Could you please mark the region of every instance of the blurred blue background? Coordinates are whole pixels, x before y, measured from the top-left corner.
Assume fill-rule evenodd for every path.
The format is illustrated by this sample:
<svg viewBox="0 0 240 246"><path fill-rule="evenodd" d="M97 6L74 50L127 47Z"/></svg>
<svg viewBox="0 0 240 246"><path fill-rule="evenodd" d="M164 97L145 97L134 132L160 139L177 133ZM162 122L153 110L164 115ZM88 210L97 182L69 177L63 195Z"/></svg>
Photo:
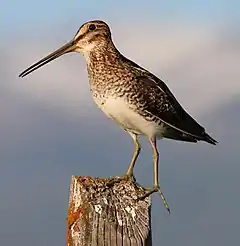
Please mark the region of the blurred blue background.
<svg viewBox="0 0 240 246"><path fill-rule="evenodd" d="M120 175L127 169L133 147L130 137L103 115L92 102L87 79L86 64L83 58L76 54L70 54L60 58L23 79L18 78L19 73L33 63L70 40L81 24L92 19L104 19L111 27L115 44L123 54L151 71L164 80L189 113L205 126L208 132L221 143L215 147L203 143L195 144L182 143L166 140L159 141L161 186L169 202L172 213L169 217L158 195L153 195L153 245L239 245L240 209L239 189L240 185L239 123L240 91L239 77L240 37L240 1L232 1L84 1L1 1L0 18L1 41L0 46L0 190L0 236L2 245L35 245L65 245L65 221L68 204L68 192L71 175L109 176ZM152 173L151 150L145 139L141 139L143 150L136 166L136 178L144 185L152 185Z"/></svg>

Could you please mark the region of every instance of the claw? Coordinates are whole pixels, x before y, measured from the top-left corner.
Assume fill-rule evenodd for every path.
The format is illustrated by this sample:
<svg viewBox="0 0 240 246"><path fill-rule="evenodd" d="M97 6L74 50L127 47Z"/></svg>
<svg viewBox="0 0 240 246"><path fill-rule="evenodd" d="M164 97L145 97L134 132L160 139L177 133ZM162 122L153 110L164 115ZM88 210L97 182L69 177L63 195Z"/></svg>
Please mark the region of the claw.
<svg viewBox="0 0 240 246"><path fill-rule="evenodd" d="M138 197L139 200L142 200L154 193L157 192L159 192L161 198L164 204L164 205L170 215L170 209L167 201L164 195L159 186L155 186L152 188L144 188L145 191L146 189L146 193L142 196Z"/></svg>
<svg viewBox="0 0 240 246"><path fill-rule="evenodd" d="M124 175L123 175L120 177L116 177L110 181L107 185L110 186L114 185L115 183L119 183L124 180L124 181L128 181L134 183L135 185L136 183L137 185L136 180L133 174L130 175L126 174Z"/></svg>

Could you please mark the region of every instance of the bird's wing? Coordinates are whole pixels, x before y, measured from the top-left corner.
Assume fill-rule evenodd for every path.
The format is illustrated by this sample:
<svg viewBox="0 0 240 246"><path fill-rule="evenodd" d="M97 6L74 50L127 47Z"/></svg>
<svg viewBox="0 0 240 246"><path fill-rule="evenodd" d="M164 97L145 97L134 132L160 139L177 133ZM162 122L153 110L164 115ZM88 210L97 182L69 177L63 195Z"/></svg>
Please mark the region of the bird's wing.
<svg viewBox="0 0 240 246"><path fill-rule="evenodd" d="M148 71L132 61L125 57L121 56L122 61L124 61L128 66L132 72L132 68L134 68L138 84L137 89L138 97L142 99L141 106L144 112L150 116L158 119L166 124L170 127L187 135L190 136L196 140L202 140L215 145L218 142L206 133L204 128L195 121L182 107L164 82Z"/></svg>
<svg viewBox="0 0 240 246"><path fill-rule="evenodd" d="M205 129L194 120L182 107L178 102L174 96L164 82L152 74L142 74L137 77L138 88L141 88L139 92L143 98L142 102L146 102L143 105L144 111L153 116L157 118L166 124L175 129L193 137L200 140L205 138Z"/></svg>

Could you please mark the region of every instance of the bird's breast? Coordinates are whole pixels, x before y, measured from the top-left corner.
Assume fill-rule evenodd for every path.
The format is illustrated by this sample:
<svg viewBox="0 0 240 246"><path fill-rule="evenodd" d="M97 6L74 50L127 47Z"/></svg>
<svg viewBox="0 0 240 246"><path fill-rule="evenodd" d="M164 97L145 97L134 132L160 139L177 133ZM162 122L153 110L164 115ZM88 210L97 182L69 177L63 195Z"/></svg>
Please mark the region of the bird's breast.
<svg viewBox="0 0 240 246"><path fill-rule="evenodd" d="M150 137L158 135L161 136L161 131L163 130L159 122L151 121L145 118L140 114L138 112L136 105L133 105L129 104L127 100L123 97L111 96L109 96L102 100L94 96L94 100L101 109L108 117L114 121L123 128L127 130L129 130L137 134L142 134Z"/></svg>

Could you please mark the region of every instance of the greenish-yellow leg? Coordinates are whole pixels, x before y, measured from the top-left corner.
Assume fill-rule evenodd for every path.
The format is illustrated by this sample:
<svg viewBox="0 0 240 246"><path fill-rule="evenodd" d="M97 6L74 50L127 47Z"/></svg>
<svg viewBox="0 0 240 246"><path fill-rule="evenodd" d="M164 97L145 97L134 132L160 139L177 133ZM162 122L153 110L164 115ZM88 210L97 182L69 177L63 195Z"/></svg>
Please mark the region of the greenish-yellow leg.
<svg viewBox="0 0 240 246"><path fill-rule="evenodd" d="M154 173L154 186L151 188L145 190L149 190L145 193L146 194L138 199L142 199L150 195L155 192L159 192L159 193L164 204L164 205L170 214L170 209L162 191L161 190L159 185L158 170L159 155L156 144L156 138L152 138L148 140L150 141L153 151L153 155Z"/></svg>
<svg viewBox="0 0 240 246"><path fill-rule="evenodd" d="M141 149L140 143L139 143L137 135L131 132L128 132L131 137L132 137L134 145L134 150L132 158L129 166L127 170L127 171L124 176L126 176L130 178L134 178L133 173L133 169L137 159L140 153Z"/></svg>
<svg viewBox="0 0 240 246"><path fill-rule="evenodd" d="M134 150L131 161L127 170L125 174L117 179L113 181L109 182L109 185L111 185L122 180L130 180L135 183L137 184L135 178L133 174L133 169L137 159L140 153L141 149L140 143L139 143L137 135L131 132L127 131L133 140L134 146Z"/></svg>

